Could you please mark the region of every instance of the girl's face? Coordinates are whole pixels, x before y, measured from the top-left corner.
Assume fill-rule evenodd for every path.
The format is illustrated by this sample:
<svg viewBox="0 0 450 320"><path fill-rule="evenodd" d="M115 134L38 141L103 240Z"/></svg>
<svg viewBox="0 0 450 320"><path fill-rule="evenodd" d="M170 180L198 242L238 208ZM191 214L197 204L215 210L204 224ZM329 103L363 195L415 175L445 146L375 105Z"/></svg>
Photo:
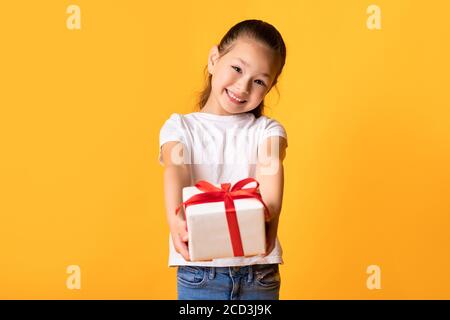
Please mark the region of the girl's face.
<svg viewBox="0 0 450 320"><path fill-rule="evenodd" d="M275 54L271 49L256 41L246 38L239 38L234 42L233 47L230 51L219 59L218 47L216 45L211 49L208 61L208 70L212 77L211 83L212 87L210 96L202 111L209 112L221 115L231 115L251 111L259 105L269 91L276 74L278 66Z"/></svg>

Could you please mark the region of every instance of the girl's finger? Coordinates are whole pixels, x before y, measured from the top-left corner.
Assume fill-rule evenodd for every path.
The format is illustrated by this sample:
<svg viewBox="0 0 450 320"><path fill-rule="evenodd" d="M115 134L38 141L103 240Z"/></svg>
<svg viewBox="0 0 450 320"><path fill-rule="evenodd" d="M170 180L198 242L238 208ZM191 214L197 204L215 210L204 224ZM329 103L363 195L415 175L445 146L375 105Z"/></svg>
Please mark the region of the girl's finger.
<svg viewBox="0 0 450 320"><path fill-rule="evenodd" d="M178 252L182 255L185 260L190 261L189 253L187 244L184 242L178 237L177 237L175 245Z"/></svg>
<svg viewBox="0 0 450 320"><path fill-rule="evenodd" d="M181 238L182 241L187 242L188 240L187 224L186 221L180 221L179 224L179 234Z"/></svg>

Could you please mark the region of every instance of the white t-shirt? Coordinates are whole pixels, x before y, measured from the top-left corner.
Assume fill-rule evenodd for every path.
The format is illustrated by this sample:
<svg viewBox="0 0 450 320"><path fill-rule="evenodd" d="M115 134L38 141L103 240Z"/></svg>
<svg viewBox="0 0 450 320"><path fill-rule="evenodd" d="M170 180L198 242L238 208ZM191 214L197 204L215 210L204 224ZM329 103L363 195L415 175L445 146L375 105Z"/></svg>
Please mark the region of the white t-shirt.
<svg viewBox="0 0 450 320"><path fill-rule="evenodd" d="M281 136L287 139L287 135L283 126L277 121L262 115L258 119L251 113L244 113L232 115L219 115L203 112L195 112L184 115L173 113L160 129L159 144L159 161L162 166L161 146L168 141L178 141L184 143L186 152L184 156L185 163L191 164L191 185L195 185L199 180L205 180L213 184L228 183L234 184L238 181L248 177L256 178L256 166L258 146L269 136ZM172 239L169 233L169 266L184 265L209 266L242 266L256 264L283 263L281 246L277 237L275 249L267 256L221 258L205 262L195 262L187 261L175 250ZM255 184L249 184L249 188Z"/></svg>

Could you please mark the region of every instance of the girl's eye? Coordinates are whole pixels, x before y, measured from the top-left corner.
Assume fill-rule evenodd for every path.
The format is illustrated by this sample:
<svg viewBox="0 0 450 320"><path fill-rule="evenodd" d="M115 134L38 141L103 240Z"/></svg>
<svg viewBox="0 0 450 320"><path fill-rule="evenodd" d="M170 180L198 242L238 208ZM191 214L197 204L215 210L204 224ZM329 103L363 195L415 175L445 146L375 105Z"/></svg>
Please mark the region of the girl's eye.
<svg viewBox="0 0 450 320"><path fill-rule="evenodd" d="M240 71L236 70L237 69L241 70L239 69L241 68L234 66L231 67L238 72Z"/></svg>
<svg viewBox="0 0 450 320"><path fill-rule="evenodd" d="M238 72L239 72L240 68L236 66L232 66L232 68ZM264 82L260 80L255 80L260 82L260 85L265 86L265 83Z"/></svg>

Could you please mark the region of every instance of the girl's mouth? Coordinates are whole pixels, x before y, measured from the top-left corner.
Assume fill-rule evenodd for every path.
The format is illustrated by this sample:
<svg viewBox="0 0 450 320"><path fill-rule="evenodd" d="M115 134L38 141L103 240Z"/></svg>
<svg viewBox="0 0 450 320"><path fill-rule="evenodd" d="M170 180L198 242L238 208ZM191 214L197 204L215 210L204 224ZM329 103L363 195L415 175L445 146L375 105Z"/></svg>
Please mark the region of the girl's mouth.
<svg viewBox="0 0 450 320"><path fill-rule="evenodd" d="M225 89L226 92L228 97L232 103L233 102L235 104L242 104L246 102L246 100L244 100L240 101L235 98L231 96L228 90L229 89Z"/></svg>

